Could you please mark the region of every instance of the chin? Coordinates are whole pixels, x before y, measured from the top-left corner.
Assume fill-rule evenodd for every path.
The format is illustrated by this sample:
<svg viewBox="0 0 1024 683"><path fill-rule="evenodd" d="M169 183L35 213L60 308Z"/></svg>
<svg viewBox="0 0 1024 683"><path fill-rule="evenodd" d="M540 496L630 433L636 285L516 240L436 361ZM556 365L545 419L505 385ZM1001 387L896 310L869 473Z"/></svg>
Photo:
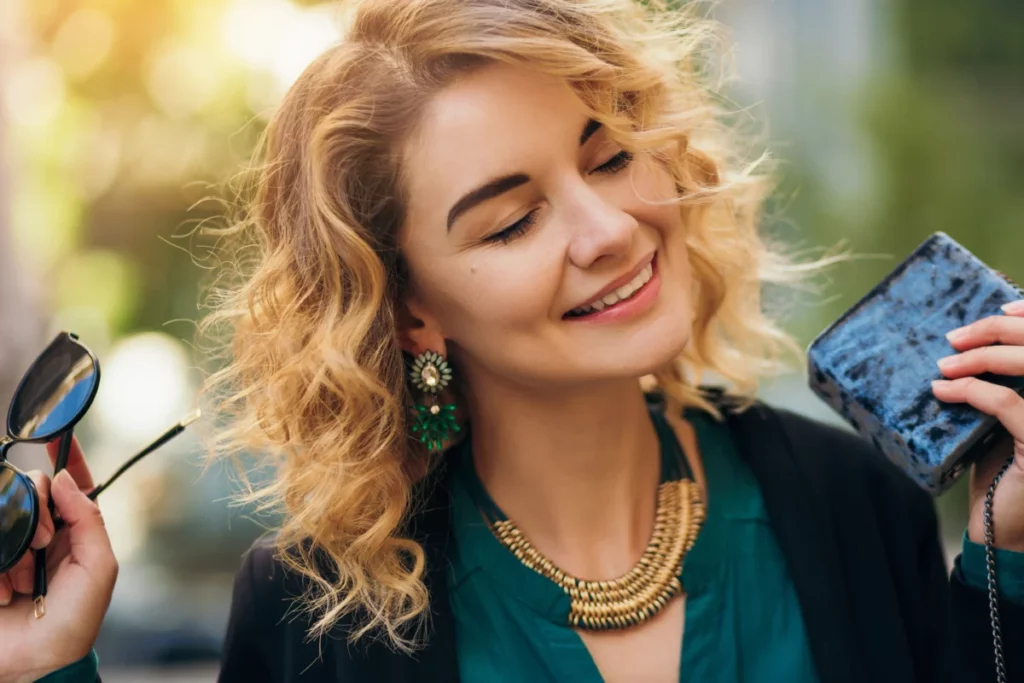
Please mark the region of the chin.
<svg viewBox="0 0 1024 683"><path fill-rule="evenodd" d="M622 341L622 357L631 359L636 366L633 374L640 376L653 373L672 363L681 356L692 339L693 331L692 316L688 291L682 291L677 287L664 287L658 305L651 311L653 315L628 333L628 338Z"/></svg>
<svg viewBox="0 0 1024 683"><path fill-rule="evenodd" d="M691 336L690 326L687 325L685 330L677 330L675 334L669 334L653 339L638 339L630 344L629 356L635 361L635 367L630 374L639 377L657 372L680 357L689 343Z"/></svg>
<svg viewBox="0 0 1024 683"><path fill-rule="evenodd" d="M683 352L690 341L692 332L688 312L683 313L633 331L614 342L612 348L600 349L593 359L595 372L608 378L641 377L655 373L675 361Z"/></svg>

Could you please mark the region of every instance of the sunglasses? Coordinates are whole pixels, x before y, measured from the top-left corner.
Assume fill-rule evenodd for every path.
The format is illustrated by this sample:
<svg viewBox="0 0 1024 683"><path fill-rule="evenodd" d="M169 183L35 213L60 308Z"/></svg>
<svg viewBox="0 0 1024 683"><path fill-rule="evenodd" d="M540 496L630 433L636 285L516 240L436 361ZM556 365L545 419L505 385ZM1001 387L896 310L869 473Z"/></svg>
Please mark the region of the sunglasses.
<svg viewBox="0 0 1024 683"><path fill-rule="evenodd" d="M30 478L7 461L7 453L15 443L46 443L59 440L53 475L66 467L71 447L74 428L91 406L99 387L100 365L97 357L70 332L61 332L33 362L19 383L8 410L6 433L0 437L0 574L10 571L28 551L40 519L39 493ZM179 434L201 415L196 410L127 461L106 481L86 494L93 500L131 466ZM33 597L37 619L45 615L46 575L45 548L35 550L35 569ZM54 520L55 532L65 525L59 518ZM54 510L52 496L47 503L52 517Z"/></svg>

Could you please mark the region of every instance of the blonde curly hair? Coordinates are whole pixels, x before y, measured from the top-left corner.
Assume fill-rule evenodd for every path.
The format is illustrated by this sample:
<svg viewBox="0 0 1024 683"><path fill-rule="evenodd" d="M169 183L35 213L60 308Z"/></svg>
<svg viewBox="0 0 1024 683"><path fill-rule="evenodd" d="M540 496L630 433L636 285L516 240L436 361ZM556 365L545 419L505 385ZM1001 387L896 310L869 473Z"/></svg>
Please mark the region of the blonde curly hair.
<svg viewBox="0 0 1024 683"><path fill-rule="evenodd" d="M718 26L691 11L667 7L665 1L601 0L365 0L355 4L346 37L309 66L286 95L263 136L242 218L219 234L240 240L235 281L212 288L214 311L203 321L202 332L222 342L228 364L209 378L206 387L226 417L215 454L259 453L271 462L276 475L263 485L249 486L241 501L284 513L276 542L282 562L309 580L301 603L311 616L310 638L325 635L343 615L359 613L353 639L375 632L400 649L413 648L429 602L423 582L424 550L402 532L413 505L412 488L429 468L431 458L409 439L406 411L409 398L395 321L405 279L396 238L407 215L400 152L427 100L461 75L491 63L521 64L564 80L618 143L650 154L671 172L678 185L693 273L694 335L683 356L651 379L675 402L715 410L697 387L707 371L723 379L730 393L750 403L762 377L778 372L794 342L761 311L760 294L764 282L792 280L800 274L758 236L759 211L770 186L759 162L747 163L732 148L740 137L724 120L716 93Z"/></svg>

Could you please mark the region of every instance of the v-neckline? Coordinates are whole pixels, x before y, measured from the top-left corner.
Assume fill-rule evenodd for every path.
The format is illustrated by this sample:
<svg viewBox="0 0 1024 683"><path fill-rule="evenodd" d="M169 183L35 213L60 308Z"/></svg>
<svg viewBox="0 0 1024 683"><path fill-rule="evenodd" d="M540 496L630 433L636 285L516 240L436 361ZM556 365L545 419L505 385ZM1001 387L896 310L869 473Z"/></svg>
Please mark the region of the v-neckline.
<svg viewBox="0 0 1024 683"><path fill-rule="evenodd" d="M463 556L452 566L455 573L450 588L453 592L476 571L485 571L496 585L515 587L503 593L506 598L515 600L542 619L545 640L559 650L558 669L580 683L597 683L603 679L596 662L580 633L568 625L570 600L560 586L522 563L496 539L484 517L469 486L483 487L472 466L472 455L468 434L466 440L453 455L451 485L454 528L458 529L457 553ZM676 433L664 415L661 405L656 404L649 407L658 434L662 463L662 481L670 481L685 476L692 478L692 472ZM709 439L712 426L704 422L711 417L688 409L684 415L693 425L699 450ZM680 677L686 659L685 636L680 642ZM699 536L688 556L699 555L701 545ZM679 578L684 577L688 565L685 560Z"/></svg>

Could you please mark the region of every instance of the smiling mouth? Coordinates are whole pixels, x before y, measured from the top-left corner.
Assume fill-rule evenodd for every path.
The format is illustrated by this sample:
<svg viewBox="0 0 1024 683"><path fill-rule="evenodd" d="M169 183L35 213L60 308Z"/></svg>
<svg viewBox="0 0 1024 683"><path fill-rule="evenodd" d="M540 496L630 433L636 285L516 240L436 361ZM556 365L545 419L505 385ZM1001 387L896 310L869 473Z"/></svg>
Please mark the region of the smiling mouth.
<svg viewBox="0 0 1024 683"><path fill-rule="evenodd" d="M562 318L569 319L586 317L614 307L633 298L650 282L654 274L654 259L651 260L632 280L613 291L565 314Z"/></svg>

